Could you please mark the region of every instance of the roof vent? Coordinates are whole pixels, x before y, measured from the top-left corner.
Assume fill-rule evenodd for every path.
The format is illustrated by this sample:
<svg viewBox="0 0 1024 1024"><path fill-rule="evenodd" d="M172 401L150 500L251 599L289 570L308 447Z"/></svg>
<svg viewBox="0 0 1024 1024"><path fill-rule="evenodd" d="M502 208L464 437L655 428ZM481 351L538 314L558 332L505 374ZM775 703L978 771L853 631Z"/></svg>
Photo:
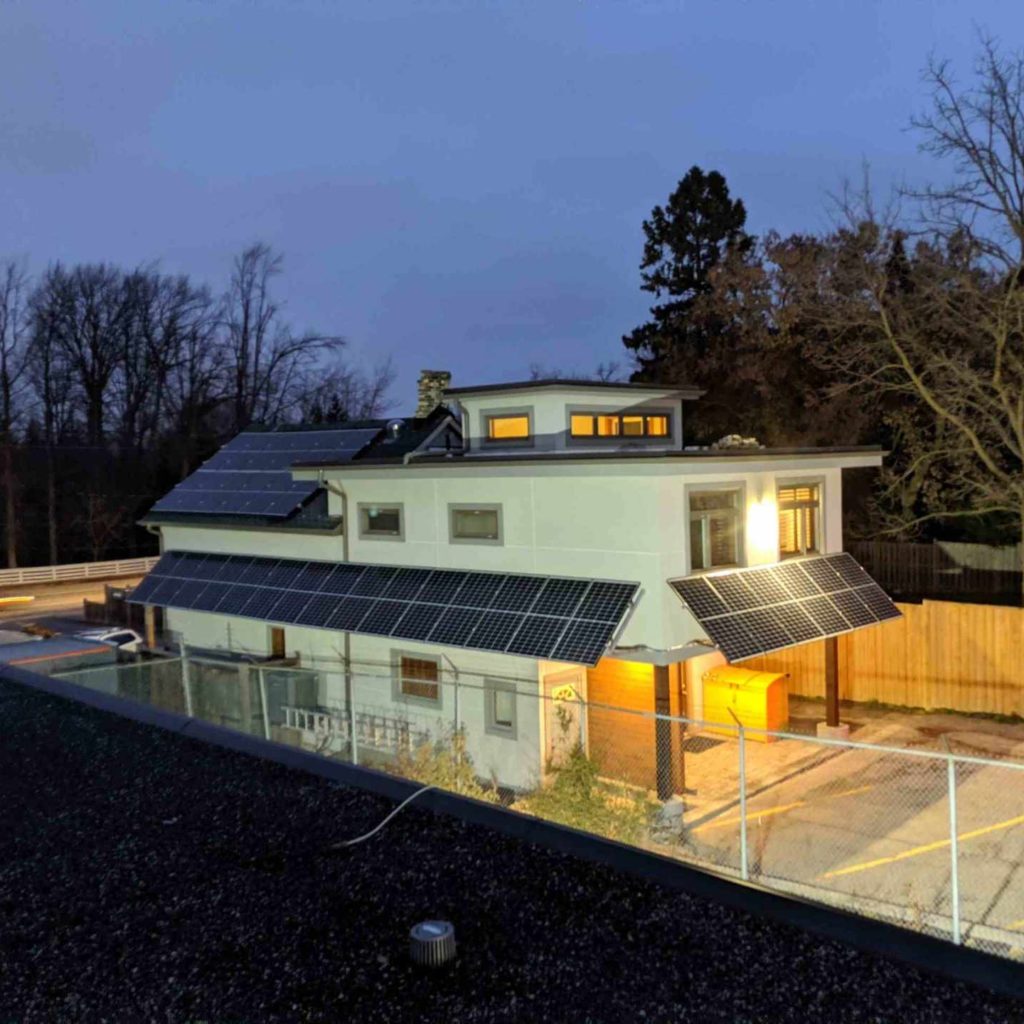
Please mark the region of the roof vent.
<svg viewBox="0 0 1024 1024"><path fill-rule="evenodd" d="M410 956L414 963L426 966L440 966L454 959L456 951L454 928L450 922L435 920L428 920L416 924L410 931Z"/></svg>
<svg viewBox="0 0 1024 1024"><path fill-rule="evenodd" d="M405 420L401 418L396 418L391 420L386 424L385 429L388 439L393 441L398 439L404 433L406 426Z"/></svg>

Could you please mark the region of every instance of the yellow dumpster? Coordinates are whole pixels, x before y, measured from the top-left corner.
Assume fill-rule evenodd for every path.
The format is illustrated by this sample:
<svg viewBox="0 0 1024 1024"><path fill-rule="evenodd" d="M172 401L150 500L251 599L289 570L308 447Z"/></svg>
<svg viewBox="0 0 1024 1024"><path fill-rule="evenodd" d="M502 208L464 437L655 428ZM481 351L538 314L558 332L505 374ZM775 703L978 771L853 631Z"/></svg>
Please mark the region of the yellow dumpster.
<svg viewBox="0 0 1024 1024"><path fill-rule="evenodd" d="M726 665L707 671L703 677L703 719L709 723L722 723L722 727L707 726L709 731L736 736L733 714L745 728L768 730L785 730L788 724L788 694L785 673L761 672ZM773 741L776 737L753 732L748 734L748 738L761 741Z"/></svg>

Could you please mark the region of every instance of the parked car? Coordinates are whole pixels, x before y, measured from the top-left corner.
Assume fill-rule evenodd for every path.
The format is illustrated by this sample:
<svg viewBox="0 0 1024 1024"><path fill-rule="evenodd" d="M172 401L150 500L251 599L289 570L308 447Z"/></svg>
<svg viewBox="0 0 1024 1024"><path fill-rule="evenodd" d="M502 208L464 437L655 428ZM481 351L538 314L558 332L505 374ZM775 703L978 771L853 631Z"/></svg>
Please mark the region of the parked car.
<svg viewBox="0 0 1024 1024"><path fill-rule="evenodd" d="M140 650L144 643L143 637L135 630L120 628L116 629L93 630L75 634L81 639L104 643L129 653L134 653Z"/></svg>

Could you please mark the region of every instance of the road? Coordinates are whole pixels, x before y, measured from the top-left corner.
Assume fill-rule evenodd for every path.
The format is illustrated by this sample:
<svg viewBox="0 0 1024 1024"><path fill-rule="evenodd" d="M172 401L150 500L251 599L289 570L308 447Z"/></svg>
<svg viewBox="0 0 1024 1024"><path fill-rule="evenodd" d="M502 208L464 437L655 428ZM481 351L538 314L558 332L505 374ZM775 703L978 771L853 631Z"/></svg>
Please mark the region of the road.
<svg viewBox="0 0 1024 1024"><path fill-rule="evenodd" d="M59 632L74 632L82 629L86 625L83 618L83 599L102 601L104 596L104 584L133 586L139 582L139 578L112 580L98 580L4 588L0 595L4 597L30 595L35 599L30 604L24 605L0 606L0 624L6 629L15 629L32 623L46 626Z"/></svg>

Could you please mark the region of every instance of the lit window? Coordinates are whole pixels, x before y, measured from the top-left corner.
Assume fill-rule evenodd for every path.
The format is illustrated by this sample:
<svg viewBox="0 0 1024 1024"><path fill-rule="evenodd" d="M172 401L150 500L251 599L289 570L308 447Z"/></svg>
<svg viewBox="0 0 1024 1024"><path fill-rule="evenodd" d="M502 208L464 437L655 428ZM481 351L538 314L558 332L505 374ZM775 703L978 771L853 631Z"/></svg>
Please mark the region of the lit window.
<svg viewBox="0 0 1024 1024"><path fill-rule="evenodd" d="M486 719L485 725L486 731L496 735L515 738L517 724L516 715L516 689L513 683L501 680L485 679Z"/></svg>
<svg viewBox="0 0 1024 1024"><path fill-rule="evenodd" d="M436 659L407 656L398 657L398 689L401 696L436 703L440 702L440 672L439 663Z"/></svg>
<svg viewBox="0 0 1024 1024"><path fill-rule="evenodd" d="M629 414L573 413L570 417L570 436L575 437L624 437L637 438L668 437L670 433L670 417L663 414L653 415Z"/></svg>
<svg viewBox="0 0 1024 1024"><path fill-rule="evenodd" d="M529 415L502 415L488 416L487 421L488 431L487 435L489 440L525 440L530 438L530 426Z"/></svg>
<svg viewBox="0 0 1024 1024"><path fill-rule="evenodd" d="M778 488L777 496L779 527L780 558L789 557L820 552L820 520L821 516L820 489L817 484L797 484Z"/></svg>
<svg viewBox="0 0 1024 1024"><path fill-rule="evenodd" d="M737 488L689 493L691 570L701 570L738 565L740 561L740 492Z"/></svg>
<svg viewBox="0 0 1024 1024"><path fill-rule="evenodd" d="M455 541L501 543L501 511L499 505L487 505L485 506L450 506L450 540Z"/></svg>
<svg viewBox="0 0 1024 1024"><path fill-rule="evenodd" d="M360 505L358 511L360 536L370 538L382 537L387 538L401 538L403 534L402 511L401 505L392 505L388 506L367 504Z"/></svg>

